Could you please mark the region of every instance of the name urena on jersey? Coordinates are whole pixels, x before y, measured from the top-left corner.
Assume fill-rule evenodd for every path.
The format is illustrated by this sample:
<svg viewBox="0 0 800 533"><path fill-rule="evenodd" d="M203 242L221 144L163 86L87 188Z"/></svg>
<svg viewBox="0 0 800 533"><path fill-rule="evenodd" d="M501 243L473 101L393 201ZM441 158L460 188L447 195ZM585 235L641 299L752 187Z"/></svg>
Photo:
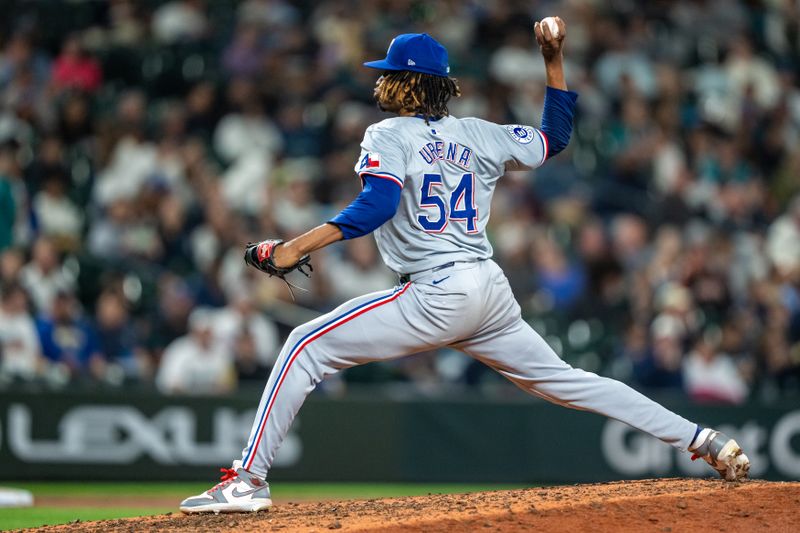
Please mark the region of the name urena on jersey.
<svg viewBox="0 0 800 533"><path fill-rule="evenodd" d="M469 168L473 151L472 149L454 142L437 141L433 143L427 143L417 152L427 164L432 164L436 161L442 160L451 162L465 169Z"/></svg>

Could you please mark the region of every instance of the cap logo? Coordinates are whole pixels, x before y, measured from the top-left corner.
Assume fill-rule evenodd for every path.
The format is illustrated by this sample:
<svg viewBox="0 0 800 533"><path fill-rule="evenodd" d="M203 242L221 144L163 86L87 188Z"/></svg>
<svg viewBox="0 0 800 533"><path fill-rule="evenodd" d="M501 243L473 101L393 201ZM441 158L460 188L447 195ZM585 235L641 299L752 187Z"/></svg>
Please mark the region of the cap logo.
<svg viewBox="0 0 800 533"><path fill-rule="evenodd" d="M415 66L416 64L416 62L412 59L409 58L407 62L407 65L410 66Z"/></svg>

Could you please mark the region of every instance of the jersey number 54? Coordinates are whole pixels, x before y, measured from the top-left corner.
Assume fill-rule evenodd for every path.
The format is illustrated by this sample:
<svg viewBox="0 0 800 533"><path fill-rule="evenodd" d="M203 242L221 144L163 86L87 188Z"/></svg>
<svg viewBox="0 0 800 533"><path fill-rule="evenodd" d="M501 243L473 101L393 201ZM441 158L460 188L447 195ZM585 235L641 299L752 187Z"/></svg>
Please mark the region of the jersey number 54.
<svg viewBox="0 0 800 533"><path fill-rule="evenodd" d="M464 173L455 189L451 192L447 190L441 174L427 173L423 177L423 181L420 191L420 207L430 213L431 210L439 212L435 214L421 214L416 218L425 232L432 233L440 233L444 231L450 220L464 222L466 226L466 232L470 234L478 233L478 210L475 204L474 190L475 186L475 178L474 173ZM446 203L444 198L449 192L449 199Z"/></svg>

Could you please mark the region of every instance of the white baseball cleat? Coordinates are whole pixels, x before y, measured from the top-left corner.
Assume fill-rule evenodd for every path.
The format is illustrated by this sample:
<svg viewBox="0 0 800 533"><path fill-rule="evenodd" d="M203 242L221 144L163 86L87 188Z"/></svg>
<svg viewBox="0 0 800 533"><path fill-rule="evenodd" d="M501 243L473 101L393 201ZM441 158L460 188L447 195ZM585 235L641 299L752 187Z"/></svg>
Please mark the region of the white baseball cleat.
<svg viewBox="0 0 800 533"><path fill-rule="evenodd" d="M254 512L267 509L272 505L268 483L241 467L241 461L234 461L231 469L219 469L224 473L219 483L204 493L185 499L180 505L180 511L187 513L223 513Z"/></svg>
<svg viewBox="0 0 800 533"><path fill-rule="evenodd" d="M718 431L706 428L702 430L695 440L701 444L688 449L693 452L692 461L701 458L719 472L722 477L728 481L742 481L748 478L750 466L749 459L735 440Z"/></svg>

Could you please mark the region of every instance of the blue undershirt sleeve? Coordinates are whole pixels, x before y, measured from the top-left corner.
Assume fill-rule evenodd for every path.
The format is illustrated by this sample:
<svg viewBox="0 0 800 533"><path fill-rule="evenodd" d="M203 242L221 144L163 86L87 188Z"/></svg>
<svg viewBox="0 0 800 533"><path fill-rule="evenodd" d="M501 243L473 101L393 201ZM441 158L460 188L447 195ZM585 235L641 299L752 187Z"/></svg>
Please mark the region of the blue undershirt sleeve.
<svg viewBox="0 0 800 533"><path fill-rule="evenodd" d="M572 130L575 107L578 96L575 92L556 89L548 86L545 93L544 106L540 130L545 134L547 141L547 150L546 159L556 155L568 145Z"/></svg>
<svg viewBox="0 0 800 533"><path fill-rule="evenodd" d="M392 180L369 175L362 175L364 182L364 188L356 199L328 223L338 226L342 232L344 239L350 239L369 234L393 217L399 205L402 188L399 184Z"/></svg>

